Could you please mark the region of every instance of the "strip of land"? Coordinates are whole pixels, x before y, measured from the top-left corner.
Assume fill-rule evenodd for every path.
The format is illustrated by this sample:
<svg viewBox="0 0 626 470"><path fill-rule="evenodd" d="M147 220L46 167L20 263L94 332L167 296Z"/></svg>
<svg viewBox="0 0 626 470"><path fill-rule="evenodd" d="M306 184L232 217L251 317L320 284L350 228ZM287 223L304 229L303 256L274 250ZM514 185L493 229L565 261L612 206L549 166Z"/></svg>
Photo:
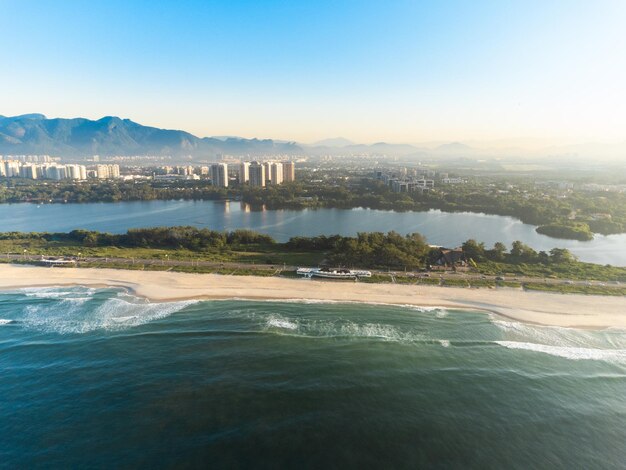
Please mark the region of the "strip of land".
<svg viewBox="0 0 626 470"><path fill-rule="evenodd" d="M495 289L472 289L450 288L420 285L374 284L340 281L322 281L253 276L229 276L210 274L197 274L155 271L136 271L111 269L65 268L59 269L5 264L0 266L0 289L78 285L94 287L108 286L125 288L152 301L168 301L188 299L228 299L232 298L266 300L298 300L356 302L422 306L437 306L488 311L514 320L552 326L586 328L626 328L626 297L618 297L530 292L507 288Z"/></svg>

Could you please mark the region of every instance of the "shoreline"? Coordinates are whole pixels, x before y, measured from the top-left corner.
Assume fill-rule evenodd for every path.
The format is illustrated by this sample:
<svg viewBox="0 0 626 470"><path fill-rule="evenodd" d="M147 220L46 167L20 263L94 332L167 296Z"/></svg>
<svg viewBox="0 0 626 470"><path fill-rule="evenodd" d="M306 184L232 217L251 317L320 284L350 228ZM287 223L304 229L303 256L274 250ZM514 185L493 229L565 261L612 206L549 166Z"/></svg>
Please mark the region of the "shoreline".
<svg viewBox="0 0 626 470"><path fill-rule="evenodd" d="M141 271L92 268L52 268L2 264L0 268L0 290L28 288L73 286L125 288L137 296L155 302L165 302L185 300L253 300L302 302L307 301L379 304L416 307L435 307L461 309L491 313L510 320L549 326L591 329L626 328L626 297L616 297L524 291L506 288L494 290L486 289L469 289L450 287L332 282L271 277L181 273L168 271Z"/></svg>

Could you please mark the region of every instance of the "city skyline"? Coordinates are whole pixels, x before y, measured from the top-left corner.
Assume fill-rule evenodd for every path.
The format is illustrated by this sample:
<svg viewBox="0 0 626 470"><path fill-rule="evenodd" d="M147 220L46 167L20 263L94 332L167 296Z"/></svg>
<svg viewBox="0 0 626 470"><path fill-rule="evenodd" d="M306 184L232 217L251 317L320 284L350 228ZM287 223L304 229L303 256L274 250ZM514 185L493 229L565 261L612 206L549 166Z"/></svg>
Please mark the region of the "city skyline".
<svg viewBox="0 0 626 470"><path fill-rule="evenodd" d="M382 5L372 2L317 3L251 2L187 2L184 8L168 3L155 6L146 2L38 2L34 4L5 0L0 24L7 36L21 39L6 51L10 70L0 78L4 94L1 115L41 112L51 117L86 117L95 119L112 114L156 127L185 130L199 136L229 135L278 139L308 143L340 136L356 142L490 142L494 145L555 145L589 142L623 142L626 117L626 93L621 85L626 79L626 34L620 29L626 18L626 7L621 1L528 3L513 5L456 2L428 6L399 0Z"/></svg>

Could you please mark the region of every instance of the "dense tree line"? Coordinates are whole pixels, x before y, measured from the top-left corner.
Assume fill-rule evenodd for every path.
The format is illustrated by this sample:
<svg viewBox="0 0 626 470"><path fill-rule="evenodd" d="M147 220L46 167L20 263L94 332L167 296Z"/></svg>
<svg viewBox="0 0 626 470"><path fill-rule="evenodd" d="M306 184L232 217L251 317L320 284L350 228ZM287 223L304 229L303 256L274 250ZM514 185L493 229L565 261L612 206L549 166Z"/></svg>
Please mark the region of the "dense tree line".
<svg viewBox="0 0 626 470"><path fill-rule="evenodd" d="M68 233L27 233L9 232L0 234L0 239L4 240L25 239L40 239L73 243L87 247L103 247L114 246L128 248L151 248L184 249L195 251L211 249L233 249L248 245L271 245L276 243L270 236L252 231L243 229L227 232L223 232L186 226L180 227L165 227L130 229L124 234L115 234L84 230L74 230Z"/></svg>
<svg viewBox="0 0 626 470"><path fill-rule="evenodd" d="M518 264L525 263L534 264L541 263L545 264L552 263L569 263L577 260L567 249L553 248L549 253L542 251L538 252L529 246L519 241L513 241L511 249L508 253L507 248L503 243L497 241L491 249L486 249L484 243L471 239L462 244L462 249L466 257L478 263L488 260L499 262L507 262L511 264Z"/></svg>
<svg viewBox="0 0 626 470"><path fill-rule="evenodd" d="M541 234L543 234L554 238L571 239L586 241L593 239L593 234L587 224L566 225L560 224L552 224L548 225L544 225L537 227L536 231Z"/></svg>
<svg viewBox="0 0 626 470"><path fill-rule="evenodd" d="M354 237L336 235L308 237L294 237L285 243L277 243L272 237L249 230L238 230L227 232L184 226L132 229L123 234L114 234L83 230L77 230L67 233L0 233L0 240L31 240L38 239L91 248L99 247L183 249L199 252L220 250L253 251L263 247L286 252L307 252L323 254L327 264L337 266L391 269L421 269L435 263L440 254L440 249L430 247L418 232L404 236L392 231L387 233L375 232L363 232ZM488 250L485 245L474 240L468 240L461 246L465 257L472 264L487 261L503 262L511 264L571 263L576 260L567 249L553 249L548 253L536 251L519 241L513 243L510 250L502 243L497 243Z"/></svg>

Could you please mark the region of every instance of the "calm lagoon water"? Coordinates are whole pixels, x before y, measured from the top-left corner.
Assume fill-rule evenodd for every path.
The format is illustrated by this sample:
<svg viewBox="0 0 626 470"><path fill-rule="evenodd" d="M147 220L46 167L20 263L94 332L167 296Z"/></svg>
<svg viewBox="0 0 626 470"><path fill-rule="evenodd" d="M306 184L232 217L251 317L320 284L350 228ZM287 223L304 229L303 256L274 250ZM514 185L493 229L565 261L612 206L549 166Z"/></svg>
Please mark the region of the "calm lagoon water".
<svg viewBox="0 0 626 470"><path fill-rule="evenodd" d="M0 468L430 468L623 468L626 454L626 331L587 331L526 325L475 312L350 304L229 301L149 303L119 290L77 288L22 289L0 294Z"/></svg>
<svg viewBox="0 0 626 470"><path fill-rule="evenodd" d="M626 267L626 234L607 236L597 235L593 241L585 242L555 239L535 233L535 227L510 217L468 213L445 213L440 211L418 212L401 212L360 209L343 210L339 209L251 211L247 205L237 202L189 201L151 201L141 202L36 205L32 204L0 204L0 231L51 231L64 232L79 228L123 234L128 228L161 226L190 225L218 230L246 228L269 234L279 241L286 241L291 236L330 234L354 235L361 231L385 231L394 230L403 234L420 231L433 244L455 247L471 237L490 246L499 240L509 245L519 239L539 251L548 251L555 247L567 248L584 261Z"/></svg>

